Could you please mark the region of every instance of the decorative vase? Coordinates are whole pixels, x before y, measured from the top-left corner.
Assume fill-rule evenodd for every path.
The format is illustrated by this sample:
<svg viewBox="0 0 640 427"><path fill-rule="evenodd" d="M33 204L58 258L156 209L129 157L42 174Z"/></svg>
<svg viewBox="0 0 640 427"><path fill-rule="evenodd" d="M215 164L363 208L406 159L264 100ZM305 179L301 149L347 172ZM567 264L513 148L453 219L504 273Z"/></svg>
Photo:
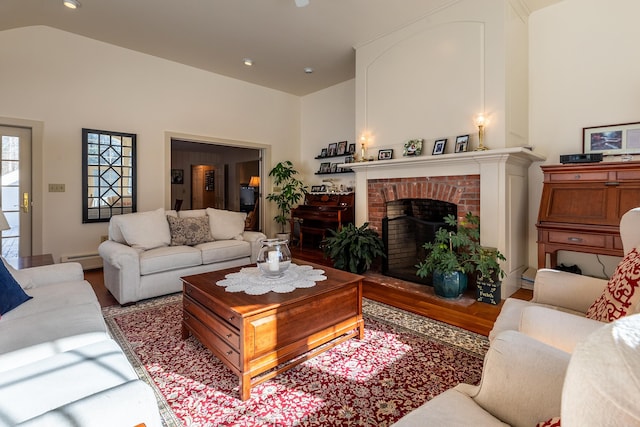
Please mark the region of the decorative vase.
<svg viewBox="0 0 640 427"><path fill-rule="evenodd" d="M284 239L266 239L262 241L262 245L257 256L256 263L261 272L265 277L272 278L277 278L282 277L291 264L291 253L288 246L288 240Z"/></svg>
<svg viewBox="0 0 640 427"><path fill-rule="evenodd" d="M437 270L433 272L433 285L435 294L440 297L448 299L454 299L461 296L467 288L467 276L465 273L456 271L456 272L443 273Z"/></svg>

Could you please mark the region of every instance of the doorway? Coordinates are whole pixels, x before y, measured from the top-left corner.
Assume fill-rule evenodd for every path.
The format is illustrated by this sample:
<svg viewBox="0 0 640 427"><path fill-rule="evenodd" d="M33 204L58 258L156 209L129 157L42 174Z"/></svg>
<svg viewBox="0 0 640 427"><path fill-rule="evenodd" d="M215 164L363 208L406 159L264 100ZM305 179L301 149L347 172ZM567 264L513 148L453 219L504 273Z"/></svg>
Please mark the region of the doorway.
<svg viewBox="0 0 640 427"><path fill-rule="evenodd" d="M219 208L216 201L216 168L208 165L191 165L191 209L204 209L210 207L215 208Z"/></svg>
<svg viewBox="0 0 640 427"><path fill-rule="evenodd" d="M23 127L0 126L0 136L1 144L0 161L2 169L2 175L0 197L0 205L3 213L7 220L9 228L2 230L0 241L2 256L6 258L17 258L21 256L28 256L32 254L31 240L32 221L31 204L31 162L32 134L31 129Z"/></svg>
<svg viewBox="0 0 640 427"><path fill-rule="evenodd" d="M174 204L176 200L183 200L181 209L194 209L191 203L194 198L191 168L200 165L206 165L214 169L213 180L215 203L215 208L241 211L241 187L249 183L251 176L261 177L262 160L264 148L247 142L245 147L242 142L231 141L227 144L222 141L200 141L171 137L170 142L171 159L169 167L174 171L184 171L184 179L177 182L171 181L170 186L170 206ZM248 172L245 166L248 162L253 162L257 167ZM258 187L255 197L260 198L261 194Z"/></svg>

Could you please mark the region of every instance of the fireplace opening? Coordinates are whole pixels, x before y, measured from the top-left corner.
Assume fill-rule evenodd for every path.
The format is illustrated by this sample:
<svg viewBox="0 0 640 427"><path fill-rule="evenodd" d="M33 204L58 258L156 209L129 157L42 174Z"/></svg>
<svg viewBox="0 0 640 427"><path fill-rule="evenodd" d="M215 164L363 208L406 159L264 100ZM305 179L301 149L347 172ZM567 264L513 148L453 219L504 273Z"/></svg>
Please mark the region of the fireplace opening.
<svg viewBox="0 0 640 427"><path fill-rule="evenodd" d="M382 264L382 273L388 276L417 283L431 285L431 277L420 278L416 275L417 269L416 265L425 258L426 254L423 245L427 242L432 242L438 229L447 227L444 218L450 214L457 217L457 204L431 199L402 199L385 203L387 214L382 221L382 237L385 245L386 255Z"/></svg>

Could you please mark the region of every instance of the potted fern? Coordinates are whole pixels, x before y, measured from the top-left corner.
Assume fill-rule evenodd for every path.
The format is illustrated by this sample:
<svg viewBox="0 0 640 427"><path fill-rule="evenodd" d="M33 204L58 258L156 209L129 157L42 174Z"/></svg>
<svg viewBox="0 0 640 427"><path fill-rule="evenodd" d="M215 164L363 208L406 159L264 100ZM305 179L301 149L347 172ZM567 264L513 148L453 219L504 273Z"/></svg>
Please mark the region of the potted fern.
<svg viewBox="0 0 640 427"><path fill-rule="evenodd" d="M369 223L365 222L362 226L357 227L352 223L346 224L339 231L329 229L330 236L323 241L323 251L326 258L330 258L333 262L335 268L347 271L354 273L361 274L368 270L375 259L380 256L386 256L383 241L376 232L368 227Z"/></svg>
<svg viewBox="0 0 640 427"><path fill-rule="evenodd" d="M274 166L269 173L269 176L274 178L274 187L278 187L280 191L271 193L266 196L266 200L274 202L277 207L277 214L274 218L275 222L280 225L280 234L286 234L287 241L289 236L285 231L285 227L289 221L289 217L293 206L298 204L306 192L307 188L302 181L296 178L298 171L294 169L292 162L287 160L279 163Z"/></svg>
<svg viewBox="0 0 640 427"><path fill-rule="evenodd" d="M506 261L504 255L495 248L488 248L480 245L479 217L469 212L459 224L454 215L448 215L444 220L448 228L440 228L437 232L433 242L428 242L423 245L427 252L425 259L418 266L417 276L425 277L429 274L433 274L433 284L436 295L446 298L458 298L467 288L468 274L477 273L478 301L487 301L486 289L493 293L489 302L499 300L499 292L500 282L506 273L501 269L500 261ZM498 297L493 296L497 292Z"/></svg>
<svg viewBox="0 0 640 427"><path fill-rule="evenodd" d="M449 215L443 219L447 227L441 228L437 231L433 242L427 242L423 246L427 253L426 258L415 267L419 268L416 273L420 277L425 277L432 273L434 292L439 296L445 298L456 298L462 295L467 288L468 276L476 270L475 262L479 245L479 218L469 211L459 225L455 216Z"/></svg>

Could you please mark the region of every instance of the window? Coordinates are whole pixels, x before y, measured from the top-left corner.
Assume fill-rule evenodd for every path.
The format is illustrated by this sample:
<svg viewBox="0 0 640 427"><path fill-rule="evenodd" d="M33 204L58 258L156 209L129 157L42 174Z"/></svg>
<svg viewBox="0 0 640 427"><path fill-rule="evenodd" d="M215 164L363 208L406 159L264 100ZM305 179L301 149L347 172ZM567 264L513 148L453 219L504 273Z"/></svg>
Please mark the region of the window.
<svg viewBox="0 0 640 427"><path fill-rule="evenodd" d="M82 129L83 145L83 223L102 222L108 222L113 215L136 212L136 173L135 169L136 161L136 135L124 133L86 129Z"/></svg>

